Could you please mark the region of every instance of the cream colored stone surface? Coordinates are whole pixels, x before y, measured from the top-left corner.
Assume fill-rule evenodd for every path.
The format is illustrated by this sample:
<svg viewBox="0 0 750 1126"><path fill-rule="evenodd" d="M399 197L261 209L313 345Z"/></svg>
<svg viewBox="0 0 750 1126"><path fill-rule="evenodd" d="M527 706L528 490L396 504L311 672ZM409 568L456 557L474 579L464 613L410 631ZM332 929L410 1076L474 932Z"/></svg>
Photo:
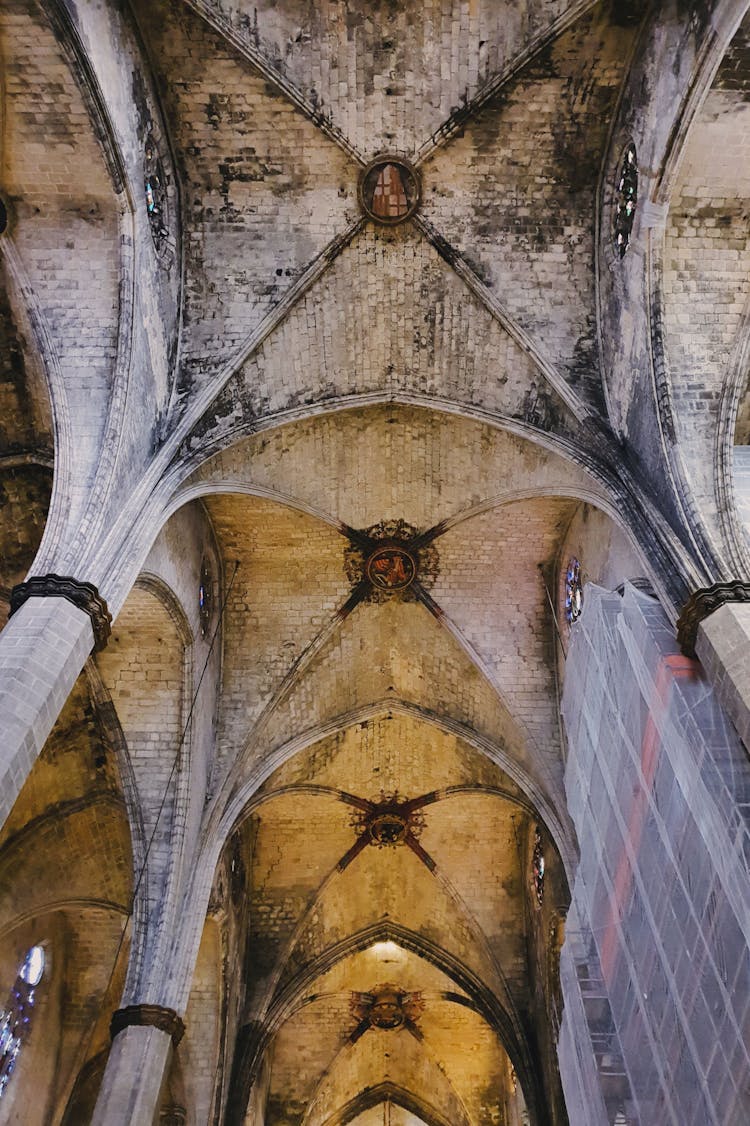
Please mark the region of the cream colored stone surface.
<svg viewBox="0 0 750 1126"><path fill-rule="evenodd" d="M654 5L555 0L133 0L132 4L8 0L0 14L0 194L10 222L0 237L0 621L24 575L63 574L97 586L116 613L109 647L93 656L90 623L71 603L28 602L0 633L0 875L0 1007L29 944L44 942L50 958L31 1034L0 1111L20 1126L150 1126L560 1126L568 1126L556 1051L562 1001L557 960L579 852L565 800L559 702L571 632L564 618L564 570L574 555L586 580L613 590L626 580L648 580L673 620L694 588L750 574L730 491L731 441L747 441L749 30L743 4ZM746 610L724 607L700 626L699 656L746 743L750 726ZM369 528L404 520L421 585L379 600L353 578L352 552ZM364 217L357 192L362 166L379 153L412 161L422 190L414 218L390 229ZM639 149L639 199L629 248L621 261L611 239L618 163L630 139ZM188 1033L174 1052L164 1031L135 1026L108 1042L111 1010L126 1003L178 1009ZM408 1016L396 1031L367 1024L385 985ZM403 821L404 840L375 843L377 806ZM536 832L546 868L543 896L533 882ZM148 211L146 177L158 196L163 232ZM157 151L160 184L147 169L146 143Z"/></svg>

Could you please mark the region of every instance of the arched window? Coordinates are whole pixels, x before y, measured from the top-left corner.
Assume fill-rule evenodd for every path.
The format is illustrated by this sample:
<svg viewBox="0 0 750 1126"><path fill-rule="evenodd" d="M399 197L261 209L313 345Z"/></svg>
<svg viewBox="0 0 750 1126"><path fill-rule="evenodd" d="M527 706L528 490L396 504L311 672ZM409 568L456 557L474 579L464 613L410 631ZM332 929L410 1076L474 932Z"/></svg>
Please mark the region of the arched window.
<svg viewBox="0 0 750 1126"><path fill-rule="evenodd" d="M0 1098L2 1098L15 1067L21 1048L31 1031L31 1020L36 990L43 977L45 965L45 955L43 947L37 945L30 948L19 971L15 983L4 1008L0 1009Z"/></svg>
<svg viewBox="0 0 750 1126"><path fill-rule="evenodd" d="M568 624L572 624L577 621L581 614L583 606L583 589L580 564L577 558L573 557L569 562L566 573L565 582L565 614Z"/></svg>
<svg viewBox="0 0 750 1126"><path fill-rule="evenodd" d="M537 904L541 907L544 896L545 860L542 845L541 836L538 826L535 831L533 852L532 857L532 873L533 883Z"/></svg>
<svg viewBox="0 0 750 1126"><path fill-rule="evenodd" d="M211 569L207 560L203 560L201 568L198 597L200 627L202 637L206 637L210 628L213 606L213 581Z"/></svg>
<svg viewBox="0 0 750 1126"><path fill-rule="evenodd" d="M147 210L153 241L158 254L162 254L169 237L168 210L164 175L158 150L153 136L149 134L145 144L144 167L144 191Z"/></svg>
<svg viewBox="0 0 750 1126"><path fill-rule="evenodd" d="M638 192L638 171L635 145L631 143L626 147L623 157L617 187L615 201L614 231L615 247L621 259L624 256L630 241L635 215Z"/></svg>

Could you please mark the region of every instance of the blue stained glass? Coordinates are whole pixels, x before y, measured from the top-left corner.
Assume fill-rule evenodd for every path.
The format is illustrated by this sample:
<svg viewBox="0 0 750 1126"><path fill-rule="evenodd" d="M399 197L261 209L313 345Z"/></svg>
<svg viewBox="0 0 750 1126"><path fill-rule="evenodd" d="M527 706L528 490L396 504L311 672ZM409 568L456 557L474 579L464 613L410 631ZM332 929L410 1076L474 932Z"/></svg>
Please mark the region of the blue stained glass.
<svg viewBox="0 0 750 1126"><path fill-rule="evenodd" d="M15 985L11 990L8 1002L5 1008L0 1008L0 1099L6 1089L14 1068L23 1043L30 1033L31 1015L35 1000L35 989L43 977L45 965L45 953L43 947L37 945L30 948L18 973Z"/></svg>
<svg viewBox="0 0 750 1126"><path fill-rule="evenodd" d="M568 623L573 624L580 616L583 606L583 590L580 563L575 557L570 560L566 573L565 588L565 615Z"/></svg>

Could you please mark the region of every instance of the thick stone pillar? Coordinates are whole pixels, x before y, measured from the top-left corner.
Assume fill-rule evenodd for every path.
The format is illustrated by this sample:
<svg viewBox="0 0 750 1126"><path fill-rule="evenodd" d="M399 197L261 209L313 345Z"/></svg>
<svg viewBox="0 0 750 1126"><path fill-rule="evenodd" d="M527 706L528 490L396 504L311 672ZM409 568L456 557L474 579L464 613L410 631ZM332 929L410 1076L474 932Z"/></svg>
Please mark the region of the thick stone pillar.
<svg viewBox="0 0 750 1126"><path fill-rule="evenodd" d="M39 597L32 593L25 598L15 593L32 584L23 584L13 590L12 616L0 635L0 824L4 823L95 642L95 635L89 610L73 603L63 595Z"/></svg>
<svg viewBox="0 0 750 1126"><path fill-rule="evenodd" d="M184 1033L184 1024L174 1011L161 1006L144 1004L131 1006L117 1011L113 1017L111 1027L113 1040L91 1126L159 1126L162 1100L173 1052Z"/></svg>
<svg viewBox="0 0 750 1126"><path fill-rule="evenodd" d="M736 729L746 748L750 751L750 585L742 582L720 583L695 593L688 602L678 623L678 637L684 651L689 655L698 657L722 705L732 720Z"/></svg>
<svg viewBox="0 0 750 1126"><path fill-rule="evenodd" d="M700 623L696 643L696 653L710 680L722 705L731 718L746 748L750 751L750 604L727 603Z"/></svg>

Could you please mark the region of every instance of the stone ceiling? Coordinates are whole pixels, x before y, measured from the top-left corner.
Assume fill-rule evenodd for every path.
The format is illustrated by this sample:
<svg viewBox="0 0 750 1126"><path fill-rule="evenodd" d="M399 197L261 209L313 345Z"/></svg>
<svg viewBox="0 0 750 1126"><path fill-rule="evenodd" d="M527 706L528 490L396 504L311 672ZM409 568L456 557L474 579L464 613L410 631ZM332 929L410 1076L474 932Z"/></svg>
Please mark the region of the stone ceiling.
<svg viewBox="0 0 750 1126"><path fill-rule="evenodd" d="M12 210L0 291L0 594L24 577L50 518L36 567L96 581L118 614L110 647L91 664L30 779L0 847L0 860L33 881L35 856L57 823L81 827L58 832L59 879L70 902L93 897L108 953L132 887L126 819L137 869L152 831L155 844L135 912L145 931L131 963L128 988L162 979L173 1005L166 950L200 948L177 1089L236 1124L286 1126L517 1126L526 1108L537 1126L565 1121L555 1067L556 965L575 844L564 807L557 693L567 639L560 577L569 554L583 559L586 580L608 585L647 577L675 611L689 589L748 562L725 502L727 461L747 371L747 150L747 21L712 72L699 49L705 29L653 31L643 4L554 0L378 0L364 5L338 0L135 0L124 17L115 6L9 0L0 16L4 86L2 190ZM379 153L402 161L421 198L405 223L387 226L363 212L362 172ZM626 258L616 261L609 233L618 160L631 135L639 143L642 204ZM161 159L165 237L154 244L142 196L146 140ZM210 559L216 645L200 626L195 591ZM381 574L398 585L401 566L416 573L401 589L377 588L372 552L390 550ZM93 871L79 840L107 840L107 871ZM548 868L542 904L532 879L536 829ZM106 1040L101 1028L75 1059L90 1066ZM210 1029L213 1056L202 1062L200 1030ZM71 968L84 1024L82 967ZM0 923L19 927L12 894ZM37 910L50 912L48 880ZM747 440L746 404L736 434Z"/></svg>

